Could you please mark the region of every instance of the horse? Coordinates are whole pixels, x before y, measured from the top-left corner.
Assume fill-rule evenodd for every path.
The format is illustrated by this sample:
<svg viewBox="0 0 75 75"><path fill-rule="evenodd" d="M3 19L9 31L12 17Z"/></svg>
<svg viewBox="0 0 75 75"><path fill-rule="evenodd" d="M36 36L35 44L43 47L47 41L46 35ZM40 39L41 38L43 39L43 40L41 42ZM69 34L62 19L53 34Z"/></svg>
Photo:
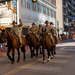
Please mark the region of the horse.
<svg viewBox="0 0 75 75"><path fill-rule="evenodd" d="M32 59L34 55L35 57L34 49L36 49L36 58L38 55L38 48L39 46L37 38L33 33L28 34L26 36L26 40L27 44L30 48L31 53L31 57Z"/></svg>
<svg viewBox="0 0 75 75"><path fill-rule="evenodd" d="M43 28L41 36L39 37L41 37L40 42L42 46L42 50L43 58L43 63L45 63L45 48L47 51L48 59L47 60L48 62L51 58L51 51L52 43L50 39L48 34L46 33L46 29L44 30Z"/></svg>
<svg viewBox="0 0 75 75"><path fill-rule="evenodd" d="M8 45L7 55L13 65L14 61L15 48L16 50L17 48L18 56L17 62L21 61L20 60L20 53L19 48L21 48L21 50L23 53L23 60L25 60L25 49L26 43L26 39L23 35L21 38L22 38L22 47L20 47L20 45L19 40L17 36L11 33L7 30L5 29L6 30L2 30L1 35L2 35L1 38L3 39L0 39L1 40L6 39L7 39L7 47ZM12 52L12 56L10 56L10 52Z"/></svg>

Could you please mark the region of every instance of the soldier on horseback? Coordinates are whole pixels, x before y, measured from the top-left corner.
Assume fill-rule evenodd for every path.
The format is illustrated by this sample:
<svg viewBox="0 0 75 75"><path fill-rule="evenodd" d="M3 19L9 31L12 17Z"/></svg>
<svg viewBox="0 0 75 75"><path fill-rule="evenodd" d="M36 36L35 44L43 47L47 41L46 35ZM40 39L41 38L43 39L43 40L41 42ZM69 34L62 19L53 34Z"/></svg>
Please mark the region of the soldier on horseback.
<svg viewBox="0 0 75 75"><path fill-rule="evenodd" d="M11 33L15 34L18 38L19 39L20 47L22 43L21 35L22 37L22 23L20 18L19 20L20 24L18 26L14 20L12 24L13 26L11 29Z"/></svg>
<svg viewBox="0 0 75 75"><path fill-rule="evenodd" d="M37 39L38 42L38 37L39 39L37 32L38 34L38 28L35 23L32 23L32 27L30 28L29 29L28 34L32 33Z"/></svg>
<svg viewBox="0 0 75 75"><path fill-rule="evenodd" d="M49 30L51 33L56 39L56 43L58 43L57 32L55 28L53 26L53 22L50 22L50 29Z"/></svg>
<svg viewBox="0 0 75 75"><path fill-rule="evenodd" d="M50 40L51 38L52 43L54 43L54 40L52 35L50 31L50 27L48 23L50 22L46 21L45 20L46 27L45 25L46 32L48 33Z"/></svg>
<svg viewBox="0 0 75 75"><path fill-rule="evenodd" d="M39 37L42 33L42 28L43 28L40 24L39 26L38 33Z"/></svg>

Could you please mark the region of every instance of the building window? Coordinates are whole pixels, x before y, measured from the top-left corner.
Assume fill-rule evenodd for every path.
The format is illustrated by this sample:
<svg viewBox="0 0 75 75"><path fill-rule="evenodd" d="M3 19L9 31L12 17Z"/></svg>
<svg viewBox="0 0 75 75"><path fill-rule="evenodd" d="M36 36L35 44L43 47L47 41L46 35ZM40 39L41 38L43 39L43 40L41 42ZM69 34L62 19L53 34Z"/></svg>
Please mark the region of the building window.
<svg viewBox="0 0 75 75"><path fill-rule="evenodd" d="M51 3L54 5L56 5L56 0L51 0Z"/></svg>
<svg viewBox="0 0 75 75"><path fill-rule="evenodd" d="M51 10L51 17L53 17L53 10Z"/></svg>
<svg viewBox="0 0 75 75"><path fill-rule="evenodd" d="M49 8L46 9L46 13L49 17Z"/></svg>
<svg viewBox="0 0 75 75"><path fill-rule="evenodd" d="M30 9L30 0L25 0L25 7L29 9Z"/></svg>
<svg viewBox="0 0 75 75"><path fill-rule="evenodd" d="M39 6L41 7L40 12L43 13L43 5Z"/></svg>
<svg viewBox="0 0 75 75"><path fill-rule="evenodd" d="M43 13L46 14L46 8L47 7L43 6Z"/></svg>
<svg viewBox="0 0 75 75"><path fill-rule="evenodd" d="M42 11L41 10L39 2L37 5L38 5L38 12Z"/></svg>
<svg viewBox="0 0 75 75"><path fill-rule="evenodd" d="M56 18L56 12L54 10L54 18Z"/></svg>
<svg viewBox="0 0 75 75"><path fill-rule="evenodd" d="M51 9L49 9L49 16L51 16Z"/></svg>
<svg viewBox="0 0 75 75"><path fill-rule="evenodd" d="M32 5L32 9L36 11L36 4L34 2Z"/></svg>

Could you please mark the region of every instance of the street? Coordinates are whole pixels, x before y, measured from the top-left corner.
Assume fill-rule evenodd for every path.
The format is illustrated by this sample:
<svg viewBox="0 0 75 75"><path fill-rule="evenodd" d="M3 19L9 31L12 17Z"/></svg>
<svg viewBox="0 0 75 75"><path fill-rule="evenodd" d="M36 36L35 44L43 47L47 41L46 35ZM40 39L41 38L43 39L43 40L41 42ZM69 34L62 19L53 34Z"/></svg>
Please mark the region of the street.
<svg viewBox="0 0 75 75"><path fill-rule="evenodd" d="M57 45L57 49L56 47L57 53L54 57L54 58L49 61L50 62L45 62L45 64L42 64L42 55L38 54L40 55L36 58L37 57L31 58L30 57L30 52L28 51L26 51L26 59L24 62L22 59L22 52L21 55L21 59L19 63L16 62L17 58L17 53L15 53L15 63L13 64L11 64L7 56L5 55L1 57L0 58L0 75L75 75L75 40L68 40L70 41L65 41L58 44Z"/></svg>

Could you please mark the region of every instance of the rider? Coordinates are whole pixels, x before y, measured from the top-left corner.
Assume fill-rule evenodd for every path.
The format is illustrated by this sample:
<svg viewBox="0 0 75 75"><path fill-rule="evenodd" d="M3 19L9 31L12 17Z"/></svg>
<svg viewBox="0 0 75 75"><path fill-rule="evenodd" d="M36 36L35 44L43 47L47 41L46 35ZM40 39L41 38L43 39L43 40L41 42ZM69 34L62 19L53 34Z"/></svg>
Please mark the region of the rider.
<svg viewBox="0 0 75 75"><path fill-rule="evenodd" d="M38 33L39 37L42 33L42 27L43 29L42 25L39 25Z"/></svg>
<svg viewBox="0 0 75 75"><path fill-rule="evenodd" d="M57 36L57 32L55 28L53 26L53 22L50 22L50 31L53 36L55 36L56 40L56 43L58 43Z"/></svg>
<svg viewBox="0 0 75 75"><path fill-rule="evenodd" d="M35 23L32 23L32 27L30 28L28 32L29 34L32 33L34 34L37 39L38 42L38 33L37 35L38 31L38 28Z"/></svg>
<svg viewBox="0 0 75 75"><path fill-rule="evenodd" d="M20 47L22 44L22 38L21 40L22 32L22 23L20 18L19 20L20 24L18 26L14 20L12 24L13 26L11 29L11 33L15 34L18 38L20 43Z"/></svg>
<svg viewBox="0 0 75 75"><path fill-rule="evenodd" d="M54 43L54 40L52 35L50 31L50 29L49 22L47 21L45 21L45 25L46 23L45 28L47 33L48 33L50 40L51 38L52 43Z"/></svg>

